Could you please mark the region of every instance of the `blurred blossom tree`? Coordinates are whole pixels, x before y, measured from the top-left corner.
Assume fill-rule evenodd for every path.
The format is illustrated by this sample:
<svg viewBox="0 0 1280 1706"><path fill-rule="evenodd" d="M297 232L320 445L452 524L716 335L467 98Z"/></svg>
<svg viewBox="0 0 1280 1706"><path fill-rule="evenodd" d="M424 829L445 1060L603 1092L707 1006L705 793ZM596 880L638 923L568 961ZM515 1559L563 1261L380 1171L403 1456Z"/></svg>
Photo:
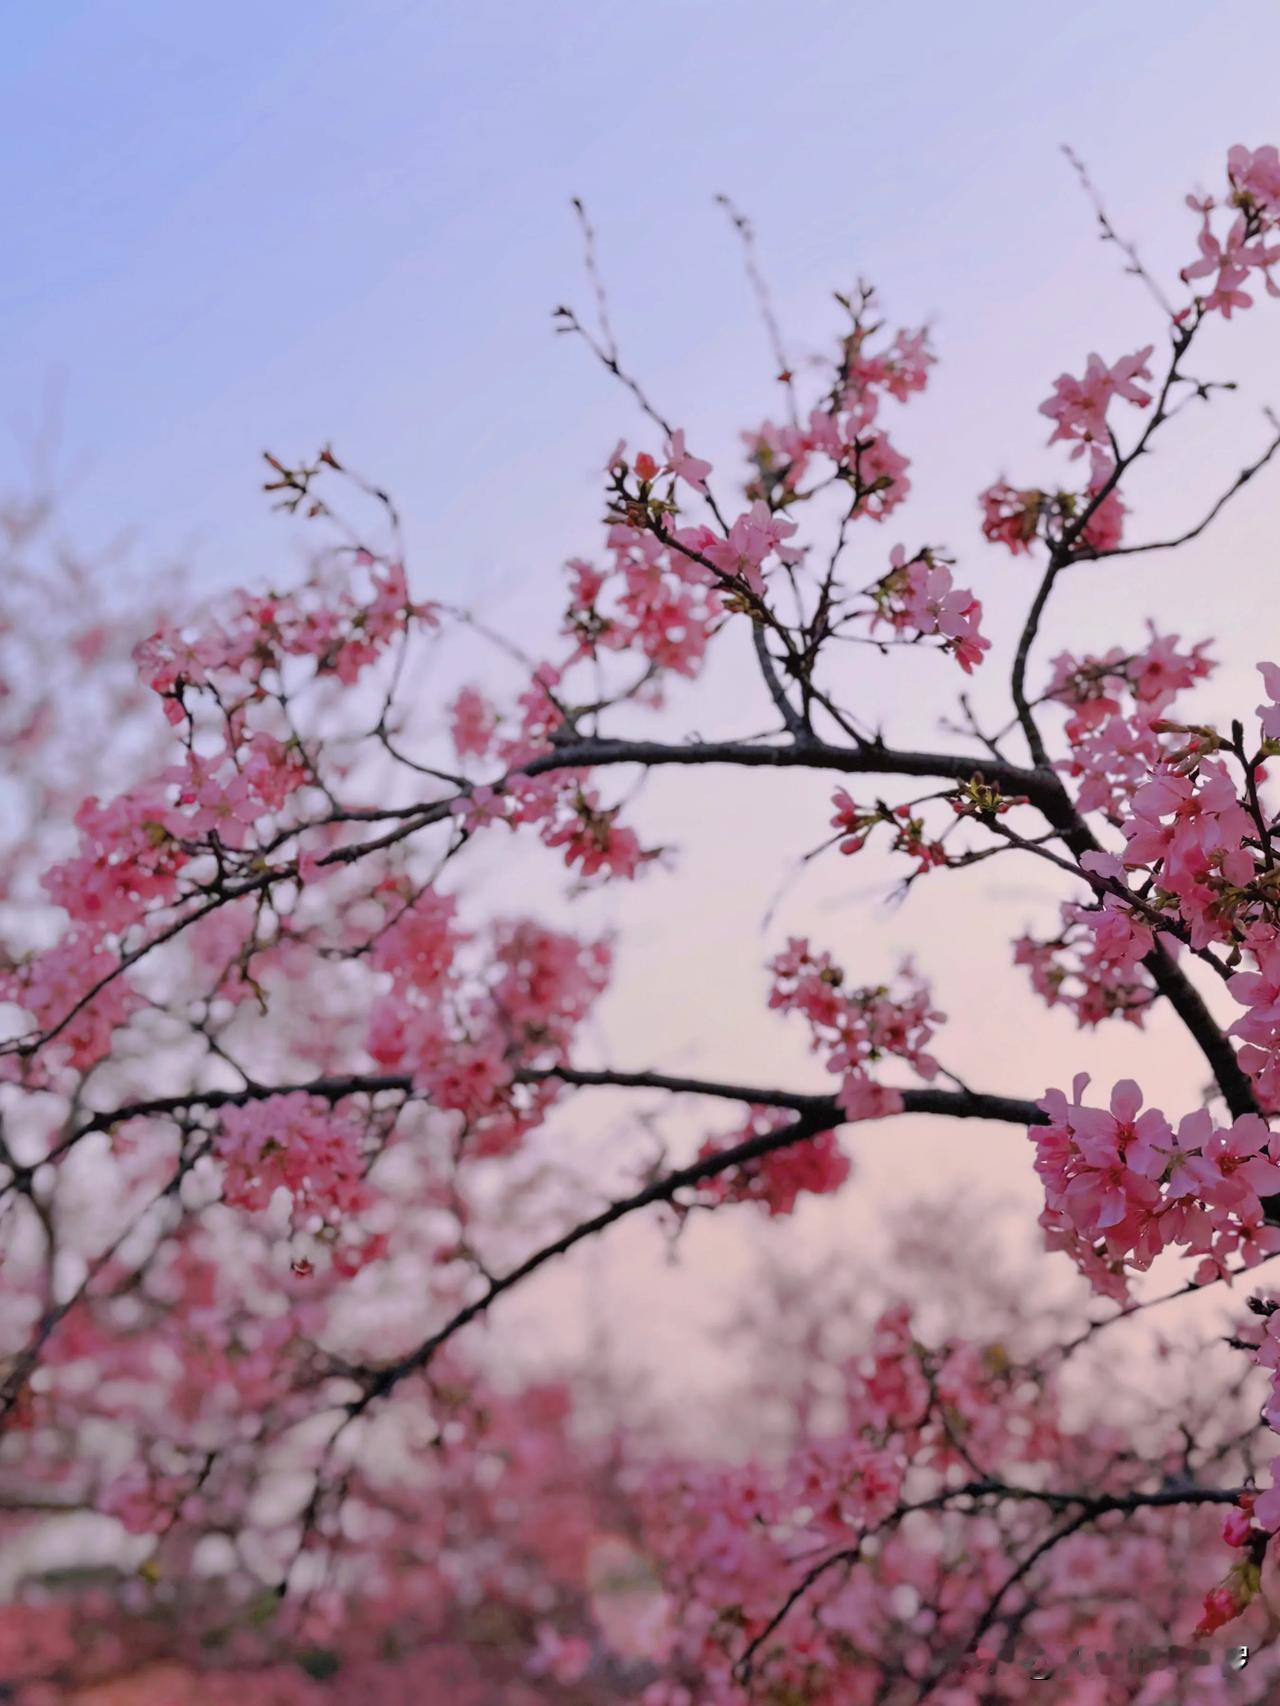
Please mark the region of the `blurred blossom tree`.
<svg viewBox="0 0 1280 1706"><path fill-rule="evenodd" d="M1169 1250L1192 1261L1181 1297L1280 1253L1280 861L1266 765L1280 750L1280 664L1261 662L1263 702L1222 728L1179 718L1177 697L1213 669L1206 642L1101 633L1098 652L1037 657L1056 583L1194 539L1280 448L1280 428L1183 533L1131 532L1127 476L1216 386L1187 367L1201 328L1280 292L1280 155L1233 147L1220 196L1195 200L1197 253L1168 293L1096 208L1103 232L1152 294L1152 342L1062 374L1042 408L1068 457L1058 490L998 481L981 495L982 530L1028 574L1029 609L1009 665L1010 720L984 729L961 694L963 744L928 752L895 747L838 688L848 646L936 651L964 674L995 666L978 602L936 546L874 543L912 487L888 417L925 387L935 357L925 331L887 331L868 287L841 294L834 352L813 384L791 369L743 217L730 206L773 345L782 416L748 433L746 491L736 500L622 364L581 208L599 324L556 312L640 404L645 442L608 454L602 555L570 561L559 649L540 659L502 642L521 679L508 702L466 685L443 706L431 665L479 622L410 588L393 503L325 450L301 467L271 457L268 489L327 533L303 582L156 619L143 639L67 554L45 547L37 508L6 515L0 607L0 711L7 754L0 901L1 1522L8 1559L0 1641L4 1697L23 1702L528 1702L810 1706L1274 1699L1280 1602L1269 1575L1280 1493L1264 1444L1280 1410L1254 1383L1280 1365L1280 1300L1256 1294L1235 1336L1183 1366L1167 1343L1159 1393L1127 1390L1103 1330L1166 1297L1131 1299L1129 1281ZM612 946L482 902L462 873L473 840L533 863L549 847L583 886L665 880L619 786L660 766L795 767L825 781L832 856L887 844L911 883L994 857L1047 862L1064 887L1060 930L1011 944L1038 995L1091 1028L1170 1006L1211 1083L1202 1106L1160 1111L1133 1082L1010 1097L969 1085L935 1057L944 1020L919 969L847 968L807 938L779 944L767 968L767 1005L806 1034L831 1081L823 1094L591 1064L579 1036L610 980ZM743 1321L746 1394L724 1398L748 1454L700 1457L597 1371L529 1384L506 1379L470 1329L555 1259L635 1215L790 1214L801 1196L840 1190L852 1173L844 1128L909 1113L1025 1126L1044 1191L1043 1238L1108 1304L1036 1312L975 1230L965 1272L939 1268L940 1227L921 1210L891 1235L892 1260L825 1275L764 1271ZM599 1088L678 1100L712 1127L687 1164L655 1166L639 1131L616 1196L557 1162L538 1134L575 1098ZM751 641L762 701L737 738L648 739L638 721L719 648ZM1244 1671L1225 1670L1226 1640L1252 1650Z"/></svg>

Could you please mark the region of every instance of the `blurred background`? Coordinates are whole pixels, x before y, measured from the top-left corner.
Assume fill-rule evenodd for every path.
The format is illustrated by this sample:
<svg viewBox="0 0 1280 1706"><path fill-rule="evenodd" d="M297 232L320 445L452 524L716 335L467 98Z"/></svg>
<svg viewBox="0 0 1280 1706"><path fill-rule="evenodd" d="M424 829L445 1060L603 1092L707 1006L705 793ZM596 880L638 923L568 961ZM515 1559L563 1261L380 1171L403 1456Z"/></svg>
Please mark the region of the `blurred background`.
<svg viewBox="0 0 1280 1706"><path fill-rule="evenodd" d="M619 435L648 446L652 432L578 342L552 336L551 309L591 304L570 197L590 210L624 361L730 488L743 430L779 409L770 355L717 192L750 214L794 364L829 345L839 323L830 290L874 280L891 324L932 323L941 365L893 434L913 462L911 503L854 547L871 580L897 541L949 546L997 644L974 694L993 722L1006 714L1009 645L1030 597L1029 570L980 538L977 492L1000 474L1026 485L1066 478L1037 407L1058 373L1162 339L1158 311L1099 231L1060 145L1085 158L1117 225L1170 288L1196 248L1187 191L1218 190L1228 146L1279 140L1280 12L1260 5L1213 9L1181 0L863 4L858 0L657 0L633 9L574 4L226 1L213 10L131 0L0 6L0 218L8 235L0 293L5 488L55 485L65 535L111 573L206 592L288 578L308 543L261 495L263 449L296 461L324 444L393 493L405 519L411 581L419 595L468 603L533 649L559 625L562 560L600 550L600 467ZM861 982L878 980L912 951L950 1017L937 1053L976 1086L1035 1096L1079 1070L1135 1078L1174 1116L1199 1099L1200 1063L1164 1019L1087 1036L1037 1004L1010 960L1010 937L1052 923L1065 889L1011 862L933 878L896 910L884 902L896 872L874 858L815 861L763 922L781 883L828 829L826 780L717 773L654 777L630 814L646 841L678 847L679 863L622 894L565 903L563 870L489 867L485 881L508 903L570 905L584 927L622 929L618 979L594 1046L610 1062L819 1086L821 1068L764 1008L764 961L790 934L811 933ZM780 1240L827 1264L874 1243L887 1210L923 1193L960 1205L1008 1201L1011 1241L1035 1237L1031 1147L1019 1130L900 1121L848 1133L857 1175L845 1192L766 1228L747 1210L689 1227L677 1269L658 1230L629 1227L513 1302L496 1329L518 1344L521 1319L557 1320L566 1344L606 1332L629 1365L678 1369L684 1395L720 1373L699 1348ZM1038 669L1060 648L1138 641L1147 615L1190 640L1213 635L1222 668L1197 699L1205 716L1248 715L1259 698L1254 662L1272 655L1278 473L1256 480L1212 531L1184 552L1083 569L1060 593ZM1131 492L1130 538L1158 537L1194 521L1268 438L1262 405L1280 405L1280 310L1268 301L1204 337L1198 376L1241 384L1179 422ZM878 667L855 647L842 697L901 743L937 739L960 677L935 654ZM753 734L764 722L743 646L670 707L669 728ZM605 1186L635 1173L636 1137L618 1097L580 1101L557 1141ZM654 1134L682 1154L709 1128L686 1111Z"/></svg>

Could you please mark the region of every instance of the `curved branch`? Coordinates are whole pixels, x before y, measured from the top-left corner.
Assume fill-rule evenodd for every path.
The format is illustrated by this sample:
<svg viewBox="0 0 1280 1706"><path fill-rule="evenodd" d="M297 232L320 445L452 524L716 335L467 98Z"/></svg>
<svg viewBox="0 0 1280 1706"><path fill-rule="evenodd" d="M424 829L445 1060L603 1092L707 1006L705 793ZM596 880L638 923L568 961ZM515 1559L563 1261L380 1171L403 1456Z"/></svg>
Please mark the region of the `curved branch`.
<svg viewBox="0 0 1280 1706"><path fill-rule="evenodd" d="M1056 580L1067 560L1055 552L1050 559L1020 634L1011 677L1011 693L1020 726L1035 764L1040 768L1046 768L1049 762L1048 754L1026 694L1025 681L1031 648L1038 633L1040 621Z"/></svg>
<svg viewBox="0 0 1280 1706"><path fill-rule="evenodd" d="M1233 1117L1238 1118L1250 1113L1257 1114L1261 1112L1251 1081L1240 1066L1234 1047L1215 1020L1199 992L1176 964L1166 948L1158 940L1153 950L1142 962L1160 991L1169 1001L1200 1048Z"/></svg>
<svg viewBox="0 0 1280 1706"><path fill-rule="evenodd" d="M553 752L534 759L520 769L522 774L535 775L561 768L580 768L632 763L646 766L724 764L746 767L797 768L828 770L846 774L898 775L966 782L976 774L999 785L1003 792L1027 794L1035 801L1058 781L1051 771L1027 768L980 754L955 754L893 749L876 742L845 748L814 739L777 745L733 741L672 744L653 741L587 738L558 744Z"/></svg>
<svg viewBox="0 0 1280 1706"><path fill-rule="evenodd" d="M802 716L789 699L778 677L773 658L769 652L766 635L762 623L752 622L752 639L760 669L771 698L782 719L785 728L797 742L803 743L813 738Z"/></svg>
<svg viewBox="0 0 1280 1706"><path fill-rule="evenodd" d="M980 775L1010 793L1023 793L1034 799L1057 780L1051 773L1032 771L979 756L896 751L873 742L850 750L806 738L778 746L739 742L693 742L681 745L612 739L572 738L557 741L551 750L512 770L502 781L561 770L630 763L646 766L666 764L689 765L721 763L750 767L798 767L842 772L931 777L963 782ZM273 883L298 880L296 860L219 886L117 961L44 1030L0 1041L0 1053L28 1059L57 1038L86 1007L123 973L197 922L232 901L269 889ZM436 822L451 820L456 796L402 807L338 809L320 821L327 825L345 822L392 822L394 827L371 839L329 850L316 859L320 867L349 865L406 839ZM269 852L313 825L304 824L288 830L262 851ZM188 894L178 904L196 898Z"/></svg>
<svg viewBox="0 0 1280 1706"><path fill-rule="evenodd" d="M235 1089L213 1089L139 1100L121 1105L113 1109L94 1112L73 1134L71 1141L135 1118L163 1117L196 1108L215 1109L228 1106L240 1106L277 1096L302 1093L333 1102L353 1095L389 1092L410 1093L414 1088L411 1076L404 1074L352 1074L316 1078L298 1082L275 1084L254 1083Z"/></svg>
<svg viewBox="0 0 1280 1706"><path fill-rule="evenodd" d="M1152 436L1169 416L1168 403L1173 386L1182 380L1178 365L1193 340L1200 323L1199 317L1174 330L1171 360L1147 423L1128 455L1121 455L1116 446L1116 461L1110 473L1052 545L1048 563L1020 635L1011 676L1011 694L1019 722L1036 766L1043 768L1048 765L1048 755L1025 690L1025 678L1031 648L1037 636L1041 618L1059 573L1074 562L1089 559L1088 551L1077 551L1090 521L1136 461L1145 454Z"/></svg>
<svg viewBox="0 0 1280 1706"><path fill-rule="evenodd" d="M615 763L674 764L730 763L740 765L829 769L846 773L893 774L965 781L978 774L998 784L1004 792L1028 796L1076 855L1102 849L1055 772L1043 767L1030 769L990 758L898 750L875 744L845 749L818 741L771 746L729 742L680 745L628 740L589 740L566 744L544 759L534 759L526 769L531 773L564 765L588 767ZM1231 1046L1198 991L1159 943L1143 962L1161 994L1167 998L1202 1051L1233 1116L1259 1112L1254 1091ZM1042 610L1052 579L1047 575L1038 604ZM1028 647L1035 628L1023 631Z"/></svg>
<svg viewBox="0 0 1280 1706"><path fill-rule="evenodd" d="M1121 545L1103 550L1084 550L1076 553L1081 560L1098 561L1111 558L1175 549L1194 540L1206 530L1237 493L1259 472L1267 465L1280 448L1280 433L1276 434L1263 453L1253 463L1242 469L1233 483L1218 499L1198 523L1173 538L1128 545Z"/></svg>
<svg viewBox="0 0 1280 1706"><path fill-rule="evenodd" d="M674 744L638 740L586 738L565 741L521 767L518 774L536 775L560 769L635 763L640 766L726 764L748 767L821 769L847 774L897 775L966 781L977 775L997 784L1003 792L1027 796L1076 855L1101 848L1054 771L1044 768L1030 769L990 757L894 749L875 743L846 748L811 739L774 745L737 741ZM1161 993L1167 997L1202 1050L1233 1115L1258 1111L1254 1094L1233 1050L1196 989L1159 945L1144 963ZM226 901L296 874L295 867L284 867L227 888L151 940L93 986L52 1028L31 1044L5 1045L27 1055L56 1036L88 1001L137 958ZM393 817L401 820L381 837L322 855L320 864L348 863L398 841L451 814L449 801L433 801L418 807L359 815Z"/></svg>
<svg viewBox="0 0 1280 1706"><path fill-rule="evenodd" d="M739 1659L735 1670L743 1681L749 1681L758 1653L795 1607L826 1574L838 1566L856 1564L867 1541L902 1522L909 1515L946 1509L956 1499L992 1499L1039 1503L1054 1511L1074 1513L1041 1540L1002 1584L958 1658L966 1657L995 1618L996 1610L1007 1593L1053 1545L1101 1515L1191 1504L1237 1504L1243 1488L1164 1488L1148 1494L1096 1495L1031 1489L991 1480L975 1480L901 1507L859 1536L856 1542L833 1553L811 1566ZM929 1691L948 1674L946 1669L935 1676Z"/></svg>
<svg viewBox="0 0 1280 1706"><path fill-rule="evenodd" d="M1234 1047L1217 1022L1194 984L1179 967L1159 939L1142 963L1158 990L1170 1003L1201 1050L1233 1117L1260 1112L1253 1088L1238 1061ZM1078 860L1085 852L1103 850L1056 774L1043 786L1037 804Z"/></svg>
<svg viewBox="0 0 1280 1706"><path fill-rule="evenodd" d="M335 1102L350 1096L389 1093L412 1094L415 1087L411 1074L356 1073L274 1084L255 1083L234 1089L212 1089L135 1101L95 1112L75 1131L71 1141L135 1118L164 1117L196 1109L241 1106L278 1096L302 1093ZM515 1075L518 1082L534 1083L554 1079L574 1087L663 1090L674 1094L689 1094L823 1116L838 1115L837 1123L847 1123L833 1096L760 1087L659 1072L577 1068L566 1066L521 1069ZM1048 1118L1031 1099L965 1090L909 1088L902 1090L903 1112L962 1118L980 1118L1025 1125L1045 1123Z"/></svg>
<svg viewBox="0 0 1280 1706"><path fill-rule="evenodd" d="M834 1097L793 1092L781 1092L653 1072L629 1072L604 1069L597 1071L563 1067L526 1074L530 1077L553 1077L580 1087L648 1088L737 1100L762 1106L780 1107L823 1116L835 1113L839 1124L852 1123L838 1108ZM982 1119L1024 1125L1047 1124L1048 1116L1030 1099L964 1089L902 1088L902 1113L918 1113L963 1119Z"/></svg>
<svg viewBox="0 0 1280 1706"><path fill-rule="evenodd" d="M778 1131L762 1133L668 1173L633 1194L609 1203L604 1209L537 1250L506 1274L489 1280L483 1292L405 1356L382 1368L348 1371L366 1381L363 1393L348 1406L352 1416L358 1415L407 1376L426 1368L442 1347L464 1327L485 1314L493 1303L548 1263L643 1208L672 1201L683 1191L730 1170L850 1122L832 1098L803 1098L807 1105L792 1124ZM1035 1124L1047 1122L1047 1116L1031 1102L961 1090L911 1089L901 1091L903 1113L919 1112ZM668 1079L656 1074L573 1073L567 1080L586 1084L666 1088L713 1094L741 1094L741 1087L712 1086L697 1080Z"/></svg>

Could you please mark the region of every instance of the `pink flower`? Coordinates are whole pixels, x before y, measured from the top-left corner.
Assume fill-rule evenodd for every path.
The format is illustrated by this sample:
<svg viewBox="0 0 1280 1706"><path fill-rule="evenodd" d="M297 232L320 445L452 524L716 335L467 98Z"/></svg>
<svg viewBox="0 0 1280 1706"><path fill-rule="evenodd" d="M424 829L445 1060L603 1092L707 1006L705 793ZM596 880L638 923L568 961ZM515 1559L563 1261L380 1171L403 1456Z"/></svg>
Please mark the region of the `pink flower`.
<svg viewBox="0 0 1280 1706"><path fill-rule="evenodd" d="M1227 155L1228 178L1239 195L1247 197L1264 211L1273 215L1280 214L1280 151L1272 144L1253 151L1241 145L1233 145Z"/></svg>
<svg viewBox="0 0 1280 1706"><path fill-rule="evenodd" d="M1256 1505L1255 1496L1246 1493L1241 1496L1240 1504L1227 1511L1222 1522L1221 1531L1223 1542L1232 1547L1241 1547L1246 1544L1253 1530L1253 1515Z"/></svg>
<svg viewBox="0 0 1280 1706"><path fill-rule="evenodd" d="M1074 1114L1073 1133L1080 1160L1064 1193L1065 1205L1081 1231L1104 1231L1117 1225L1136 1210L1149 1209L1159 1200L1160 1191L1151 1176L1162 1168L1157 1143L1173 1136L1160 1110L1151 1108L1139 1115L1143 1093L1132 1080L1118 1082L1111 1093L1110 1112L1081 1108Z"/></svg>
<svg viewBox="0 0 1280 1706"><path fill-rule="evenodd" d="M1083 380L1064 373L1055 383L1054 393L1039 409L1055 422L1055 429L1048 442L1068 441L1073 443L1072 457L1079 457L1088 448L1092 458L1092 478L1101 484L1113 462L1111 439L1105 416L1112 400L1117 397L1143 408L1151 403L1153 396L1136 382L1152 378L1147 362L1155 346L1148 346L1108 367L1095 352L1089 356Z"/></svg>
<svg viewBox="0 0 1280 1706"><path fill-rule="evenodd" d="M563 1636L550 1625L544 1624L538 1628L536 1648L529 1662L529 1673L538 1677L547 1677L557 1683L570 1687L581 1681L590 1668L593 1654L590 1643L580 1636Z"/></svg>
<svg viewBox="0 0 1280 1706"><path fill-rule="evenodd" d="M251 829L263 811L262 804L251 784L250 776L237 771L224 780L197 770L192 784L184 789L183 800L195 807L189 819L191 829L206 837L216 836L222 846L232 849L243 849Z"/></svg>
<svg viewBox="0 0 1280 1706"><path fill-rule="evenodd" d="M1210 1590L1205 1597L1201 1616L1193 1633L1198 1637L1204 1637L1213 1633L1236 1619L1245 1608L1247 1600L1234 1583L1225 1583Z"/></svg>
<svg viewBox="0 0 1280 1706"><path fill-rule="evenodd" d="M1251 307L1253 299L1242 287L1253 260L1247 247L1247 222L1243 215L1235 220L1224 241L1213 235L1207 212L1199 236L1200 259L1182 270L1181 277L1186 282L1208 277L1214 278L1213 287L1205 298L1205 308L1219 311L1228 321L1235 310Z"/></svg>
<svg viewBox="0 0 1280 1706"><path fill-rule="evenodd" d="M881 522L905 500L911 489L911 481L905 476L910 460L898 452L884 433L877 433L868 441L859 445L856 458L858 500L857 513Z"/></svg>
<svg viewBox="0 0 1280 1706"><path fill-rule="evenodd" d="M1019 490L1000 480L979 495L983 510L982 533L990 542L1004 544L1014 556L1029 552L1037 536L1044 505L1044 494L1036 489Z"/></svg>
<svg viewBox="0 0 1280 1706"><path fill-rule="evenodd" d="M467 686L461 689L450 708L450 729L455 751L459 757L473 756L484 757L489 753L497 723L497 714L487 699L475 687Z"/></svg>
<svg viewBox="0 0 1280 1706"><path fill-rule="evenodd" d="M837 809L830 821L832 826L841 831L845 838L839 841L839 851L843 854L850 855L860 850L865 843L868 829L881 819L878 809L867 812L857 806L846 790L837 788L832 795L832 803Z"/></svg>
<svg viewBox="0 0 1280 1706"><path fill-rule="evenodd" d="M252 1214L266 1211L278 1191L286 1193L290 1202L290 1223L306 1268L310 1269L318 1238L337 1272L347 1277L382 1251L381 1239L370 1237L362 1222L373 1196L363 1177L358 1128L327 1105L301 1092L291 1092L224 1109L212 1151L223 1168L223 1201Z"/></svg>
<svg viewBox="0 0 1280 1706"><path fill-rule="evenodd" d="M766 1208L770 1217L790 1216L802 1195L826 1195L838 1190L851 1175L851 1162L832 1131L822 1132L807 1140L777 1150L717 1174L699 1187L703 1196L715 1202L757 1202ZM758 1132L784 1128L788 1121L775 1110L755 1110L749 1126L723 1139L703 1144L699 1158L709 1158Z"/></svg>
<svg viewBox="0 0 1280 1706"><path fill-rule="evenodd" d="M785 543L798 532L798 524L785 520L782 516L772 513L762 501L757 500L747 515L739 518L733 525L727 542L729 551L736 554L741 575L759 591L762 584L759 575L760 565L771 555L776 555L780 561L793 563L799 560L798 553Z"/></svg>
<svg viewBox="0 0 1280 1706"><path fill-rule="evenodd" d="M668 470L705 495L707 489L707 477L711 471L711 463L690 454L686 449L684 429L677 429L672 433L668 451Z"/></svg>
<svg viewBox="0 0 1280 1706"><path fill-rule="evenodd" d="M1259 1116L1249 1113L1237 1120L1230 1128L1216 1130L1206 1143L1199 1163L1188 1163L1188 1170L1201 1182L1201 1193L1207 1202L1233 1207L1252 1204L1254 1199L1280 1193L1280 1167L1270 1158L1272 1133Z"/></svg>
<svg viewBox="0 0 1280 1706"><path fill-rule="evenodd" d="M912 629L921 637L940 635L967 674L980 662L991 643L978 632L983 608L967 589L954 588L950 569L926 549L908 561L904 547L898 544L890 554L890 571L872 591L876 602L868 613L873 628L882 621L901 632Z"/></svg>
<svg viewBox="0 0 1280 1706"><path fill-rule="evenodd" d="M547 847L564 848L565 864L578 866L583 877L588 878L601 872L613 878L633 878L648 858L634 829L615 824L618 808L601 809L595 794L579 792L573 808L563 819L544 826L541 839Z"/></svg>
<svg viewBox="0 0 1280 1706"><path fill-rule="evenodd" d="M1129 511L1118 490L1113 489L1096 503L1083 530L1083 539L1092 550L1100 554L1113 551L1122 541L1124 533L1124 518ZM1093 507L1097 488L1085 493L1083 501Z"/></svg>

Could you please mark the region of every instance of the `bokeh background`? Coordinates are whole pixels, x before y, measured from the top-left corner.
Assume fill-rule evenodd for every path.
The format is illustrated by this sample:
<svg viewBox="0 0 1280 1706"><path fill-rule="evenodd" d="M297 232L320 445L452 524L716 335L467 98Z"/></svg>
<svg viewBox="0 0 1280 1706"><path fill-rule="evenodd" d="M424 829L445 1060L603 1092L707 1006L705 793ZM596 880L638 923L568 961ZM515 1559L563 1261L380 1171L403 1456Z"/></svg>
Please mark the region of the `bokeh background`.
<svg viewBox="0 0 1280 1706"><path fill-rule="evenodd" d="M881 530L865 524L853 558L873 578L896 541L948 545L986 606L995 648L974 697L993 722L1005 714L1008 648L1030 594L1029 570L981 540L976 493L1000 473L1027 485L1066 476L1036 407L1059 372L1161 340L1155 306L1107 246L1059 147L1070 142L1087 160L1117 224L1171 288L1195 247L1187 191L1218 187L1228 145L1280 140L1280 11L1261 3L1211 9L1181 0L1076 3L818 0L658 0L633 8L556 0L444 3L225 0L216 6L0 3L0 394L8 486L56 479L65 534L110 573L211 591L287 577L307 542L260 494L262 449L300 459L324 442L396 494L417 592L468 604L534 648L556 630L563 559L600 549L600 463L619 436L650 440L632 405L575 341L552 336L553 306L591 307L569 197L590 209L624 360L727 482L743 429L779 409L768 350L716 192L728 192L751 215L795 364L826 346L838 322L829 292L871 278L893 323L932 322L942 364L894 433L912 462L913 500ZM505 904L571 905L581 926L623 931L618 980L592 1046L611 1062L819 1085L820 1069L765 1010L763 961L789 934L811 932L862 982L880 978L911 950L951 1018L937 1052L975 1085L1033 1096L1084 1068L1105 1083L1132 1074L1175 1116L1198 1099L1200 1062L1164 1020L1087 1037L1037 1005L1010 961L1009 937L1052 922L1062 891L1051 874L1010 861L933 879L896 910L884 902L895 873L873 859L815 861L764 917L799 856L827 833L827 780L702 772L654 777L631 812L648 840L679 847L679 863L620 896L565 902L563 871L491 860L483 879ZM1033 1237L1037 1192L1021 1131L902 1120L849 1133L858 1173L847 1191L768 1228L747 1210L688 1228L676 1263L656 1228L624 1229L511 1304L493 1330L525 1356L586 1343L636 1369L663 1370L688 1406L725 1368L705 1347L764 1260L784 1245L826 1266L875 1245L886 1211L924 1192L961 1208L1007 1201L1011 1241ZM1191 639L1213 634L1222 669L1197 700L1205 715L1249 714L1258 697L1254 661L1274 653L1279 473L1256 480L1214 529L1185 552L1084 569L1060 593L1041 669L1056 649L1138 639L1147 616ZM1204 339L1200 375L1241 387L1183 418L1133 490L1132 538L1160 536L1194 520L1267 438L1262 405L1280 403L1280 305L1265 303ZM840 692L900 742L935 740L959 678L936 654L881 668L853 647ZM554 1140L603 1190L629 1176L651 1140L684 1155L707 1128L686 1111L639 1138L618 1096L578 1102ZM764 721L743 643L690 695L674 695L667 729L753 733ZM502 685L502 666L478 657L458 667Z"/></svg>

